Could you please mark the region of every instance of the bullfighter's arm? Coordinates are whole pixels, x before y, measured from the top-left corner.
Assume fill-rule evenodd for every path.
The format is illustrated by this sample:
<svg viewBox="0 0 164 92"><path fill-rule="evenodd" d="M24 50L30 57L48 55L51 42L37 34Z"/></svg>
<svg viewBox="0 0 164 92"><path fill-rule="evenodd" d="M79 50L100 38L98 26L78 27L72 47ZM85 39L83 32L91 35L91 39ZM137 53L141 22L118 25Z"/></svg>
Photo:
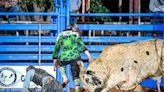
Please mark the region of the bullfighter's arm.
<svg viewBox="0 0 164 92"><path fill-rule="evenodd" d="M54 66L54 70L56 70L56 64L59 52L60 48L59 41L57 40L55 44L55 45L53 53L53 60Z"/></svg>
<svg viewBox="0 0 164 92"><path fill-rule="evenodd" d="M89 62L95 61L94 60L91 55L89 51L86 47L80 36L79 36L77 40L78 40L78 43L80 47L80 51L82 51L86 54L89 59Z"/></svg>
<svg viewBox="0 0 164 92"><path fill-rule="evenodd" d="M87 49L84 53L86 54L89 59L89 62L93 62L94 60L91 55L89 51Z"/></svg>

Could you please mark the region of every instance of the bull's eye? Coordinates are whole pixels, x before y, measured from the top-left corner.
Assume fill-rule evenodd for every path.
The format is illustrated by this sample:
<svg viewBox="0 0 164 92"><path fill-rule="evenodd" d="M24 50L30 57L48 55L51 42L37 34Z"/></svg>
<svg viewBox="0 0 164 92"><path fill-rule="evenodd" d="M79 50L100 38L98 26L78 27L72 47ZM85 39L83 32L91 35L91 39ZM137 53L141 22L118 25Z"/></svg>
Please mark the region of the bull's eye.
<svg viewBox="0 0 164 92"><path fill-rule="evenodd" d="M89 83L89 79L88 78L84 80L87 81L85 82Z"/></svg>

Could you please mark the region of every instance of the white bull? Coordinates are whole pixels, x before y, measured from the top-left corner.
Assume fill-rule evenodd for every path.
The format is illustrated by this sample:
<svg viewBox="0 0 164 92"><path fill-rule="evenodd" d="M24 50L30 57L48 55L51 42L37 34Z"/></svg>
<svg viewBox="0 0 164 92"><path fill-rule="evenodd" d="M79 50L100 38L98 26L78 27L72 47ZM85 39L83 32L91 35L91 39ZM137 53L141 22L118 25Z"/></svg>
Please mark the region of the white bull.
<svg viewBox="0 0 164 92"><path fill-rule="evenodd" d="M163 70L162 68L164 64L163 60L164 58L164 51L163 49L164 45L164 41L159 39L155 39L151 40L148 40L136 42L121 44L110 46L104 49L101 54L95 61L90 64L89 65L86 71L83 70L83 67L81 63L81 70L84 71L80 73L80 77L82 81L84 88L88 89L92 92L106 92L110 89L116 87L114 88L118 88L122 90L131 90L136 88L139 84L140 83L147 78L152 77L156 78L159 80L163 74ZM159 83L161 81L158 81L158 85Z"/></svg>

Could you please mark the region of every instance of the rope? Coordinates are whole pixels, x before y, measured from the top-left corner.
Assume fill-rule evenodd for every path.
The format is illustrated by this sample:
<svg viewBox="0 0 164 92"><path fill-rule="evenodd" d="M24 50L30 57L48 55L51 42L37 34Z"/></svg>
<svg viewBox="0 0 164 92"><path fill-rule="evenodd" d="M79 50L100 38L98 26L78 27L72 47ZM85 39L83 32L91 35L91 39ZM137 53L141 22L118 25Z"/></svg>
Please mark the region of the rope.
<svg viewBox="0 0 164 92"><path fill-rule="evenodd" d="M162 42L161 52L160 63L159 61L159 66L158 66L162 74L163 75L164 75L164 71L162 69L162 63L163 59L162 56L163 55L162 51L164 46L164 42ZM157 38L155 41L155 46L157 57L157 63L159 59L158 60L159 54L158 55L157 43L156 45Z"/></svg>
<svg viewBox="0 0 164 92"><path fill-rule="evenodd" d="M161 65L162 67L162 60L163 62L162 54L162 50L164 46L164 40L162 43L161 52L160 63L159 61L158 63L159 57L158 50L156 42L158 39L154 40L154 42L155 48L157 59L158 64L159 63L159 66L158 66L162 74L163 76L164 74L164 70L163 72ZM136 85L134 86L137 86L137 84L141 83L137 80L140 74L143 76L141 71L142 70L138 68L138 72L139 71L135 79ZM152 57L151 59L149 59L147 63L146 61L143 66L145 66L150 63L151 63L151 61L153 57L154 58L156 56ZM119 86L118 84L117 86ZM128 66L129 68L129 65ZM133 65L133 67L134 67L134 66Z"/></svg>
<svg viewBox="0 0 164 92"><path fill-rule="evenodd" d="M162 54L162 50L164 46L164 42L162 42L161 53L160 62L158 62L159 58L158 50L156 41L159 39L155 39L157 40L154 40L155 49L157 57L157 61L159 64L159 66L158 66L162 74L163 76L164 74L164 70L163 72L161 65L162 67L162 60L163 62ZM144 65L148 64L151 60L152 59L148 60L149 61L144 64ZM141 70L138 71L140 71L137 76L140 76L138 75L143 73L141 73ZM136 82L139 83L137 80L137 77L136 78ZM155 57L155 56L154 55L154 57Z"/></svg>
<svg viewBox="0 0 164 92"><path fill-rule="evenodd" d="M157 49L157 45L156 44L157 39L156 40L154 40L155 50L157 56L157 63L159 58L158 57L159 55L158 55L158 49ZM150 61L152 60L152 58L154 58L155 56L148 60L149 61L144 63L144 66L145 66L150 63ZM138 74L137 76L139 76L139 74L142 74L140 69L139 69L140 72ZM159 65L158 67L160 67ZM164 42L163 42L164 45ZM162 46L163 47L163 46ZM162 51L161 51L162 52ZM161 61L160 61L161 62ZM136 77L137 78L137 77ZM137 79L136 80L137 80Z"/></svg>

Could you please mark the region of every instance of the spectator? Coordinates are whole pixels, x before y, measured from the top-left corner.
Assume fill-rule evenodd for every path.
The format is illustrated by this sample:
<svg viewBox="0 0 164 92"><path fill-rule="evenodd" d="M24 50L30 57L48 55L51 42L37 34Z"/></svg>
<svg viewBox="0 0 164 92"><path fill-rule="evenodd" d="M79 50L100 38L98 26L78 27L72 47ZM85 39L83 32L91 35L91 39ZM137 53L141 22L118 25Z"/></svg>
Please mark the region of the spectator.
<svg viewBox="0 0 164 92"><path fill-rule="evenodd" d="M90 62L94 61L93 60L93 59L89 52L85 46L82 40L79 35L78 30L79 30L77 26L78 25L72 25L74 26L69 26L65 31L60 33L56 40L56 41L53 54L54 69L56 69L56 66L59 66L59 70L61 71L62 76L64 80L63 85L64 87L68 82L68 81L65 71L65 65L70 64L71 68L71 70L70 68L73 78L73 80L76 86L76 92L80 92L80 80L79 76L80 70L79 65L82 65L83 67L83 63L81 59L80 52L83 51L88 57ZM59 52L60 50L60 54Z"/></svg>
<svg viewBox="0 0 164 92"><path fill-rule="evenodd" d="M29 92L29 90L30 82L32 81L36 84L42 86L41 92L62 92L64 91L62 85L57 82L54 77L47 73L45 70L33 67L34 66L28 66L26 69L26 74L24 83L22 92Z"/></svg>
<svg viewBox="0 0 164 92"><path fill-rule="evenodd" d="M0 0L0 12L18 12L19 10L18 1L16 0ZM8 21L9 23L15 21L16 21L16 16L12 15L14 16L8 16ZM0 24L3 20L3 17L5 16L0 16Z"/></svg>
<svg viewBox="0 0 164 92"><path fill-rule="evenodd" d="M149 7L150 12L155 13L160 13L164 12L164 0L150 0ZM159 18L157 16L153 16L155 17L151 18L151 24L159 24L160 22Z"/></svg>
<svg viewBox="0 0 164 92"><path fill-rule="evenodd" d="M70 0L70 13L78 13L80 9L81 5L82 1L81 3L81 0ZM70 24L77 24L77 20L76 16L71 16L70 19Z"/></svg>

